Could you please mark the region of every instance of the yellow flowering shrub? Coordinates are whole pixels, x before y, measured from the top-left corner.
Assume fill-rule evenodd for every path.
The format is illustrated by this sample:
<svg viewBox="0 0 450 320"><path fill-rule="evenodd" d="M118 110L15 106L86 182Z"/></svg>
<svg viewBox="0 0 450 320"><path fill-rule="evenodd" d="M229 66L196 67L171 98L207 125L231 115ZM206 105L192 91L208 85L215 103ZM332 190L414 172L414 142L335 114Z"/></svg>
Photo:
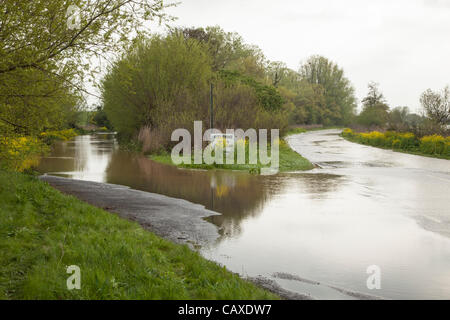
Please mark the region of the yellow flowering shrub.
<svg viewBox="0 0 450 320"><path fill-rule="evenodd" d="M395 149L400 149L401 147L401 140L397 139L395 139L394 141L393 139L392 146Z"/></svg>
<svg viewBox="0 0 450 320"><path fill-rule="evenodd" d="M450 137L445 138L439 135L434 135L428 136L424 136L424 137L420 139L420 150L425 153L429 154L433 154L444 155L450 156Z"/></svg>
<svg viewBox="0 0 450 320"><path fill-rule="evenodd" d="M0 161L1 159L0 168L22 172L38 165L41 154L47 150L47 146L38 139L33 137L22 136L20 137L0 137Z"/></svg>
<svg viewBox="0 0 450 320"><path fill-rule="evenodd" d="M51 144L53 141L58 140L62 140L66 141L71 139L78 135L76 131L73 129L64 129L66 130L53 131L49 131L43 132L40 134L40 138L44 140L47 144Z"/></svg>
<svg viewBox="0 0 450 320"><path fill-rule="evenodd" d="M372 131L374 132L366 133L361 133L359 134L362 141L364 143L376 146L384 146L385 144L386 139L383 133L376 131Z"/></svg>
<svg viewBox="0 0 450 320"><path fill-rule="evenodd" d="M346 137L352 137L354 134L353 130L349 128L345 128L342 133L343 136Z"/></svg>

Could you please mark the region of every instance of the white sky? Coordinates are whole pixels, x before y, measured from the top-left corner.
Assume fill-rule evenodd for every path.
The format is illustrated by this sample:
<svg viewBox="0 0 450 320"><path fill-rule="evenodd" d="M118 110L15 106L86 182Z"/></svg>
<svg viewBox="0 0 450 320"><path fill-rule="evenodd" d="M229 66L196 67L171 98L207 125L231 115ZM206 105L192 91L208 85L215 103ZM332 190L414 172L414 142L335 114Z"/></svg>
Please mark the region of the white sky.
<svg viewBox="0 0 450 320"><path fill-rule="evenodd" d="M439 90L450 83L450 0L270 0L183 0L177 7L168 9L168 13L179 18L173 25L203 27L211 25L219 25L226 31L237 31L248 43L258 45L269 60L284 61L290 68L297 70L301 61L314 54L324 55L342 67L355 88L358 100L362 99L367 92L368 81L378 82L391 107L408 105L413 112L418 110L420 94L428 88Z"/></svg>

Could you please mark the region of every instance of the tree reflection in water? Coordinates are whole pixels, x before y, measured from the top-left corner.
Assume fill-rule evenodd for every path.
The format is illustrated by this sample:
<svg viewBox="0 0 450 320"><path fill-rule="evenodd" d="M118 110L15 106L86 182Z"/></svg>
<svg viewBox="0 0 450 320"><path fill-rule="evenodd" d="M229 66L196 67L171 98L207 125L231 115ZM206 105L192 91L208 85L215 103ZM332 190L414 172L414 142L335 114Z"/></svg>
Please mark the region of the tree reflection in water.
<svg viewBox="0 0 450 320"><path fill-rule="evenodd" d="M237 236L241 231L240 227L243 221L261 214L265 205L272 197L285 192L286 188L298 188L299 194L307 194L312 198L324 196L338 187L340 177L335 175L302 173L281 174L272 176L259 176L240 171L218 170L194 170L182 169L152 161L143 156L116 150L112 156L106 172L109 183L126 185L136 189L162 194L176 198L181 198L204 206L208 209L221 213L222 215L209 217L207 220L217 225L224 237Z"/></svg>

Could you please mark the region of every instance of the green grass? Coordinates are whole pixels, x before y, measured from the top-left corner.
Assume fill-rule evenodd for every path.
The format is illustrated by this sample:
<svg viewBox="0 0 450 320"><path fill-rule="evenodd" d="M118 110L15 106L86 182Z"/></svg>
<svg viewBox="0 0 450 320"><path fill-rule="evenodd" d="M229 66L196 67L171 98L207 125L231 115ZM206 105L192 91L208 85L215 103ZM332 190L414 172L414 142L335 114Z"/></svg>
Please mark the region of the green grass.
<svg viewBox="0 0 450 320"><path fill-rule="evenodd" d="M313 169L313 165L309 161L293 150L288 145L284 140L280 140L279 149L279 172L294 171L301 171ZM259 173L262 167L267 167L258 162L257 164L204 164L181 164L177 167L185 168L210 170L212 169L241 170L248 171L252 173ZM157 162L170 165L174 165L171 159L171 155L168 153L158 153L160 154L149 155L150 159Z"/></svg>
<svg viewBox="0 0 450 320"><path fill-rule="evenodd" d="M307 130L303 128L297 127L293 128L288 129L288 130L285 135L286 136L297 134L299 134L307 132Z"/></svg>
<svg viewBox="0 0 450 320"><path fill-rule="evenodd" d="M314 167L309 160L308 160L295 151L291 149L287 143L280 143L279 156L280 170L281 172L286 171L309 170L313 169Z"/></svg>
<svg viewBox="0 0 450 320"><path fill-rule="evenodd" d="M62 194L45 183L32 176L23 174L0 171L0 299L274 299L276 296L255 286L213 262L207 260L184 245L178 245L165 240L145 230L137 224L82 202L73 197ZM81 269L81 289L68 291L66 283L69 276L66 272L67 265L78 265Z"/></svg>

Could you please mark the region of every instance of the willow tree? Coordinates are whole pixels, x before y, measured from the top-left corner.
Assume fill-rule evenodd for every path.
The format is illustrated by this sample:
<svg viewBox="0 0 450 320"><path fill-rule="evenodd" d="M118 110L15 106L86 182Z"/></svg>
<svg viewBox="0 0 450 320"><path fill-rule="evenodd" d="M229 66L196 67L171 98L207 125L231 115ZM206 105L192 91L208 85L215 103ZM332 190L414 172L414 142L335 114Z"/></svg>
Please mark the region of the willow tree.
<svg viewBox="0 0 450 320"><path fill-rule="evenodd" d="M164 14L163 0L56 0L52 1L40 0L26 1L2 0L0 5L0 130L2 134L18 133L23 134L34 134L45 128L57 125L67 108L72 107L78 103L77 99L84 90L83 85L87 78L94 78L93 69L90 65L91 58L104 58L111 52L118 52L128 41L128 34L146 32L144 22L156 18L162 21L171 18Z"/></svg>
<svg viewBox="0 0 450 320"><path fill-rule="evenodd" d="M116 130L123 136L127 138L134 138L142 128L149 128L152 134L156 134L165 139L160 144L168 143L171 131L179 127L191 128L194 120L206 120L208 107L208 96L209 82L212 77L211 62L207 51L201 43L194 39L186 39L173 33L167 37L153 36L149 38L140 38L129 48L125 54L112 65L102 82L101 90L103 106L108 118Z"/></svg>

